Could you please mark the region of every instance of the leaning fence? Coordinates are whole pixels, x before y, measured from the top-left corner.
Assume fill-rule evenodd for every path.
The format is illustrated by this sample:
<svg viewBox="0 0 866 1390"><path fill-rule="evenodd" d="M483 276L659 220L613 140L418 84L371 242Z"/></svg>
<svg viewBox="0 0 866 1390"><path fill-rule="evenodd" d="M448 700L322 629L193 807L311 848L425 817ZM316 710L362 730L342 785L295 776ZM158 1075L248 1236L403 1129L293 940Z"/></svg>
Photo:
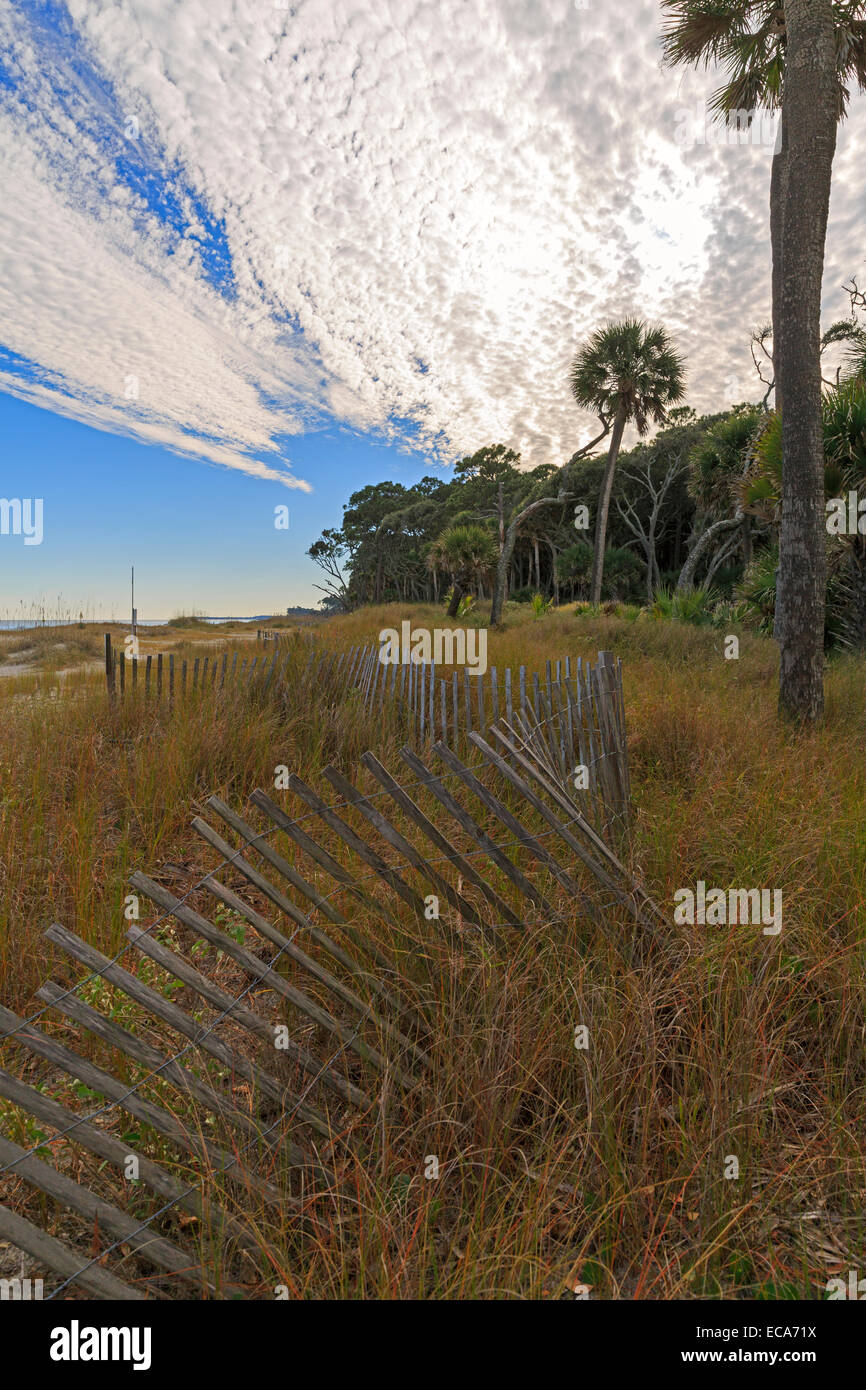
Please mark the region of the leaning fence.
<svg viewBox="0 0 866 1390"><path fill-rule="evenodd" d="M531 923L574 936L582 920L610 932L611 907L622 908L639 941L652 939L663 915L609 841L585 816L558 774L544 724L554 722L561 747L568 703L529 727L531 701L466 739L471 761L438 738L423 758L409 743L401 749L402 776L367 750L355 783L334 766L322 772L336 800L291 775L282 802L256 789L246 816L214 796L192 826L218 864L205 872L131 874L132 901L149 900L156 915L146 924L131 923L122 948L111 958L58 923L45 933L61 954L58 975L36 991L42 1006L26 1018L0 1007L0 1039L19 1062L17 1070L0 1068L0 1179L33 1189L53 1204L37 1223L8 1205L0 1208L0 1235L54 1276L47 1298L81 1291L97 1298L232 1297L240 1290L271 1298L285 1260L260 1213L288 1213L302 1235L318 1202L331 1211L337 1157L349 1151L366 1163L379 1110L428 1085L437 1044L429 972L449 967L430 950L402 951L399 965L388 941L437 937L448 950L478 932L492 953ZM86 1156L64 1165L54 1155L59 1138ZM67 1041L45 1026L50 1016L66 1021ZM50 1094L58 1072L69 1078L60 1100ZM240 983L229 989L221 962L229 962ZM103 1067L84 1054L94 1049L115 1059ZM46 1230L63 1210L62 1239ZM86 973L70 983L73 962Z"/></svg>

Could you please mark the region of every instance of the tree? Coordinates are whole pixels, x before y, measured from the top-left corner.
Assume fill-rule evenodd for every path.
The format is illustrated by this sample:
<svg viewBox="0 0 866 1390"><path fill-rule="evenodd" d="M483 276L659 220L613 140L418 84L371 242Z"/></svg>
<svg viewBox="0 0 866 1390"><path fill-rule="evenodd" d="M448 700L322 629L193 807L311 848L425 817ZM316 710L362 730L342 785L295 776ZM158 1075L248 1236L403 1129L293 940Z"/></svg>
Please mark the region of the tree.
<svg viewBox="0 0 866 1390"><path fill-rule="evenodd" d="M846 510L846 526L840 529L829 514L825 523L828 560L828 610L825 621L825 647L835 641L860 650L866 649L866 534L848 525L847 508L851 491L861 499L866 493L866 378L853 377L822 396L822 424L824 460L823 497L841 502ZM782 419L777 412L770 419L757 445L755 465L743 491L746 508L778 528L783 482ZM771 592L775 604L775 576Z"/></svg>
<svg viewBox="0 0 866 1390"><path fill-rule="evenodd" d="M832 0L785 0L787 47L785 89L787 140L786 188L782 220L782 273L777 370L782 399L782 505L777 609L780 668L779 710L782 715L801 721L815 721L823 714L823 643L826 573L824 509L820 306L825 242L838 118L838 87Z"/></svg>
<svg viewBox="0 0 866 1390"><path fill-rule="evenodd" d="M348 548L341 533L331 528L326 528L319 539L310 546L307 553L323 571L327 577L325 585L314 586L326 595L329 607L335 606L342 611L348 611L350 607L349 591L344 576L341 562L345 561L348 554Z"/></svg>
<svg viewBox="0 0 866 1390"><path fill-rule="evenodd" d="M634 423L640 436L645 435L651 422L663 425L669 407L681 400L684 393L684 363L675 351L664 328L660 326L650 326L637 319L628 319L618 323L608 323L594 333L578 352L571 369L570 380L572 392L578 404L614 421L597 505L591 600L594 604L600 602L608 517L616 465L626 424Z"/></svg>
<svg viewBox="0 0 866 1390"><path fill-rule="evenodd" d="M496 561L497 547L493 536L484 526L469 524L453 526L446 530L431 547L428 557L428 566L440 566L448 570L452 578L452 593L447 615L452 618L457 616L461 598L474 581L480 581L493 572Z"/></svg>
<svg viewBox="0 0 866 1390"><path fill-rule="evenodd" d="M648 515L643 518L636 502L627 497L616 500L617 510L643 550L647 566L646 581L646 593L648 602L652 602L654 590L661 583L657 554L657 543L659 536L659 521L666 497L679 475L685 471L686 463L682 456L670 455L663 476L657 476L658 470L654 472L652 455L647 454L643 469L624 474L639 490L645 493L649 503Z"/></svg>
<svg viewBox="0 0 866 1390"><path fill-rule="evenodd" d="M524 481L519 469L520 454L501 443L484 447L456 464L454 470L455 479L469 485L463 489L465 503L475 516L486 519L495 516L498 529L498 540L500 553L505 543L506 515Z"/></svg>
<svg viewBox="0 0 866 1390"><path fill-rule="evenodd" d="M751 405L734 407L732 412L714 425L692 449L689 458L691 470L691 492L703 514L728 515L733 505L740 522L744 565L748 565L752 559L751 517L743 510L737 491L750 466L754 444L762 422L766 417L759 408Z"/></svg>
<svg viewBox="0 0 866 1390"><path fill-rule="evenodd" d="M520 509L512 518L506 530L505 537L499 556L496 573L490 619L491 627L501 624L509 568L518 534L530 516L544 508L566 501L568 494L561 492L554 496L543 496L531 501Z"/></svg>
<svg viewBox="0 0 866 1390"><path fill-rule="evenodd" d="M770 228L772 259L772 333L777 409L781 404L778 365L779 322L782 276L783 215L786 201L788 133L784 83L787 52L786 5L780 0L660 0L666 22L662 34L663 59L668 65L721 66L728 78L711 99L710 110L739 130L750 127L758 110L781 111L780 127L772 164L770 191ZM835 30L835 106L838 120L845 118L852 84L855 80L861 90L866 89L866 21L861 17L866 9L863 0L832 0L832 20Z"/></svg>

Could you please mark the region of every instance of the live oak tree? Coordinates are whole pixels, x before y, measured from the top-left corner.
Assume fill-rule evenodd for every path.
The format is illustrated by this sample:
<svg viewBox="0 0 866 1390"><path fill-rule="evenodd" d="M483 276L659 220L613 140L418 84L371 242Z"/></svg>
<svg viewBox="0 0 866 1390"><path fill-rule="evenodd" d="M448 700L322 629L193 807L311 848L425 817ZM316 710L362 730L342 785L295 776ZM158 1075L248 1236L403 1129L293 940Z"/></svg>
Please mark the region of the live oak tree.
<svg viewBox="0 0 866 1390"><path fill-rule="evenodd" d="M530 517L543 510L558 505L562 506L567 500L568 494L561 490L554 495L541 496L530 500L513 515L506 529L504 540L498 558L490 620L492 627L501 624L506 590L508 573L518 535ZM541 486L546 487L546 479Z"/></svg>
<svg viewBox="0 0 866 1390"><path fill-rule="evenodd" d="M762 422L768 418L758 407L744 404L736 407L712 426L690 450L690 491L697 504L697 523L692 539L688 558L681 571L677 585L679 592L686 592L693 586L699 565L719 540L723 542L722 548L711 561L709 579L722 561L730 555L736 544L738 530L743 553L744 566L748 566L752 559L752 539L750 515L743 505L742 486L752 460L754 443Z"/></svg>

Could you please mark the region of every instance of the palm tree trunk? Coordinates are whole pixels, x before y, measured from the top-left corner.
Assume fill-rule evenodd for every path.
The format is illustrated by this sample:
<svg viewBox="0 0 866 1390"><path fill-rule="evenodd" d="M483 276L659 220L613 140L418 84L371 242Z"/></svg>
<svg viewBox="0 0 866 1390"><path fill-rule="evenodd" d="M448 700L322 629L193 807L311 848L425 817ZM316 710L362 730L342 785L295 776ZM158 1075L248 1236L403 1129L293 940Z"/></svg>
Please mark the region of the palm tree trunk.
<svg viewBox="0 0 866 1390"><path fill-rule="evenodd" d="M602 585L607 523L616 465L626 421L625 408L620 404L614 423L609 450L601 485L597 512L591 586L591 603L596 604L600 603Z"/></svg>
<svg viewBox="0 0 866 1390"><path fill-rule="evenodd" d="M785 405L782 418L782 503L777 611L781 652L779 714L800 721L816 721L823 714L823 647L826 571L820 342L820 312L824 251L837 127L837 88L832 0L786 0L787 48L784 102L787 140L786 192L782 229L782 281L778 353L779 382Z"/></svg>
<svg viewBox="0 0 866 1390"><path fill-rule="evenodd" d="M773 367L775 383L774 404L777 411L781 408L781 394L779 376L780 311L782 287L782 251L783 247L782 226L787 183L786 170L787 146L787 124L784 106L779 120L778 143L773 156L770 191L770 221L772 268L772 321Z"/></svg>
<svg viewBox="0 0 866 1390"><path fill-rule="evenodd" d="M461 584L455 576L452 588L452 596L447 611L447 617L452 618L457 617L459 607L464 591Z"/></svg>

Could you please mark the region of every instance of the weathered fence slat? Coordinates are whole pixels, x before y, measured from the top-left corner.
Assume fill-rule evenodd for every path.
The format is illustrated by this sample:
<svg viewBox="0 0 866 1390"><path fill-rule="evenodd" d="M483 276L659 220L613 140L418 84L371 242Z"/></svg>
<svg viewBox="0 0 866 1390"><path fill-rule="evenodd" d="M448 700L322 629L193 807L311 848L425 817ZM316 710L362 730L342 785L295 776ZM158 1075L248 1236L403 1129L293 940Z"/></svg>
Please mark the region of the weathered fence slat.
<svg viewBox="0 0 866 1390"><path fill-rule="evenodd" d="M200 1290L206 1283L200 1272L190 1268L190 1257L171 1242L147 1229L139 1230L140 1222L11 1141L0 1135L0 1164L13 1166L16 1174L60 1204L84 1217L100 1230L128 1245L157 1268Z"/></svg>
<svg viewBox="0 0 866 1390"><path fill-rule="evenodd" d="M362 755L362 762L404 812L424 833L441 855L449 859L464 879L479 889L495 909L500 920L520 927L520 919L494 889L478 872L474 865L461 854L417 805L414 801L370 751Z"/></svg>
<svg viewBox="0 0 866 1390"><path fill-rule="evenodd" d="M386 1071L387 1064L381 1054L355 1035L354 1031L342 1025L311 999L204 917L141 873L136 871L130 878L131 885L140 889L159 906L228 954L254 979L265 984L268 989L282 996L313 1021L323 1027L335 1037L380 1071ZM299 1117L318 1128L322 1121L313 1115L309 1106L298 1107ZM408 1078L402 1077L403 1083L409 1085Z"/></svg>
<svg viewBox="0 0 866 1390"><path fill-rule="evenodd" d="M113 984L180 1035L218 1060L229 1071L281 1103L286 1089L259 1066L240 1056L209 1031L203 1028L183 1010L139 979L58 924L54 924L45 935L90 969L98 972L102 978ZM310 1107L305 1107L304 1120L326 1137L330 1137L329 1127L322 1117ZM287 1152L292 1162L301 1167L311 1159L296 1145L287 1141ZM270 1198L279 1198L276 1190L267 1185ZM254 1186L260 1181L249 1175Z"/></svg>
<svg viewBox="0 0 866 1390"><path fill-rule="evenodd" d="M248 799L261 810L315 862L344 887L359 904L372 914L381 916L389 925L396 926L395 918L381 903L377 904L346 869L315 841L260 789L255 789ZM367 951L380 967L392 977L396 974L393 965L381 951L371 943L367 944L361 934L347 924L343 928L359 948Z"/></svg>
<svg viewBox="0 0 866 1390"><path fill-rule="evenodd" d="M221 1169L233 1180L240 1179L243 1185L260 1191L263 1196L269 1191L271 1201L279 1202L279 1194L275 1188L250 1173L232 1171L236 1162L229 1154L207 1139L191 1136L182 1124L162 1108L140 1097L125 1084L48 1036L32 1024L27 1025L8 1010L0 1006L0 1023L19 1028L17 1039L26 1047L126 1111L170 1140L176 1147Z"/></svg>
<svg viewBox="0 0 866 1390"><path fill-rule="evenodd" d="M407 746L400 749L400 756L465 831L485 852L488 856L529 900L543 905L544 898L496 844L455 799L442 783Z"/></svg>
<svg viewBox="0 0 866 1390"><path fill-rule="evenodd" d="M473 906L451 886L400 833L396 828L380 811L370 804L368 799L333 767L326 767L322 774L341 795L351 802L382 836L391 845L402 855L413 868L429 880L463 916L476 925L480 925L480 919Z"/></svg>
<svg viewBox="0 0 866 1390"><path fill-rule="evenodd" d="M195 1188L189 1191L154 1161L138 1151L128 1140L122 1141L94 1125L85 1117L75 1115L58 1102L20 1081L0 1067L0 1095L45 1124L61 1132L85 1150L111 1164L123 1173L130 1157L137 1161L140 1181L164 1201L179 1206L203 1222L205 1215L200 1194ZM256 1237L248 1232L242 1223L226 1213L210 1199L210 1210L236 1242L252 1254L261 1248Z"/></svg>
<svg viewBox="0 0 866 1390"><path fill-rule="evenodd" d="M94 1297L112 1300L144 1300L144 1293L123 1282L96 1264L88 1264L82 1268L81 1257L57 1239L49 1235L7 1207L0 1206L0 1235L63 1278L73 1280Z"/></svg>
<svg viewBox="0 0 866 1390"><path fill-rule="evenodd" d="M169 950L140 928L132 927L127 932L127 937L136 948L180 981L197 992L211 1006L240 1024L252 1035L272 1046L274 1041L273 1026L246 1004L239 1002L197 970L175 952ZM329 1068L322 1068L320 1060L290 1038L285 1038L282 1045L286 1055L323 1084L354 1105L364 1108L371 1103L365 1093Z"/></svg>

